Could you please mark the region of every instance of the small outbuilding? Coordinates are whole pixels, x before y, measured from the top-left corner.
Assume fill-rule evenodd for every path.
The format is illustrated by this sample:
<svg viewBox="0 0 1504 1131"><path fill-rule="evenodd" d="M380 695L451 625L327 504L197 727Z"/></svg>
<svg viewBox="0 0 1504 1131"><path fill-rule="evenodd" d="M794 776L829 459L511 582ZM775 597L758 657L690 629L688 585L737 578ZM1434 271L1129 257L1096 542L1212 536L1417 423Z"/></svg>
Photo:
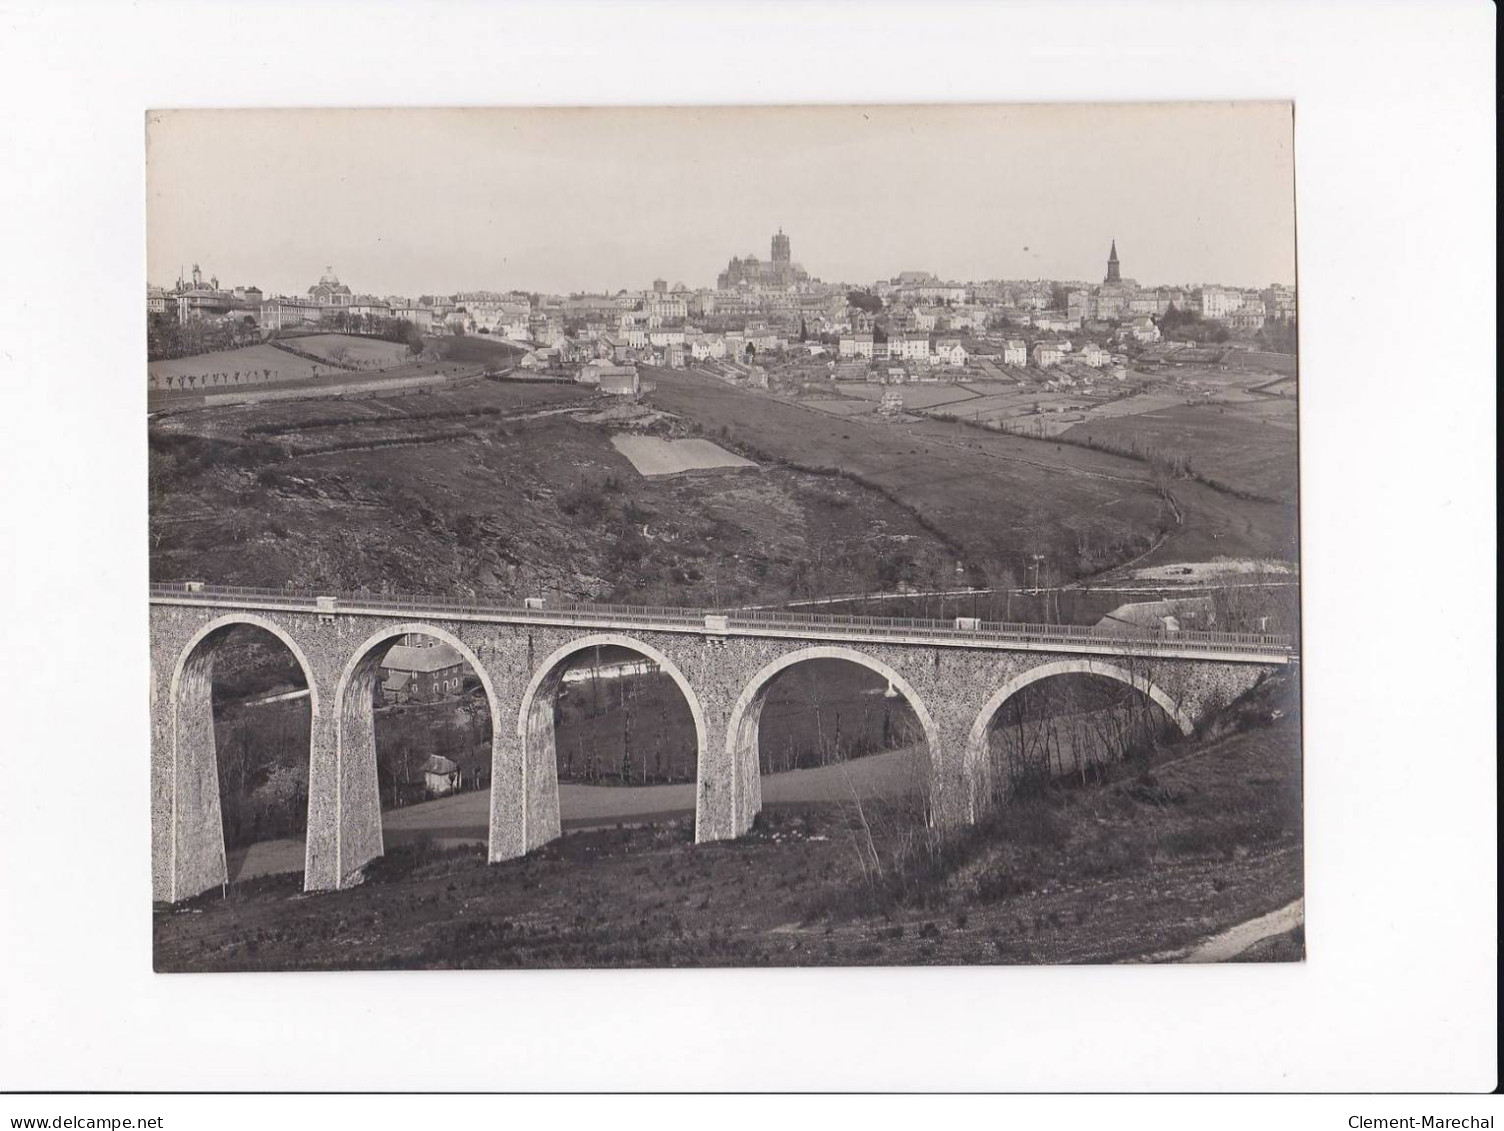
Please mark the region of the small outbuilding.
<svg viewBox="0 0 1504 1131"><path fill-rule="evenodd" d="M423 767L425 789L428 796L433 797L443 796L456 791L460 784L460 771L458 766L452 759L439 755L430 755Z"/></svg>

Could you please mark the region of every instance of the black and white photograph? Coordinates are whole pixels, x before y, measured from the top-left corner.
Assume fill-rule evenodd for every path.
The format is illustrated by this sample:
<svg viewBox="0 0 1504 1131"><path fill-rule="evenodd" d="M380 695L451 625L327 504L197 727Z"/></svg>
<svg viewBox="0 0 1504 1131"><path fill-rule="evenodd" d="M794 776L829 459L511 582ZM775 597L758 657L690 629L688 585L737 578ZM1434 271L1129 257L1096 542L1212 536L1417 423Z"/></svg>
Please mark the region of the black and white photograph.
<svg viewBox="0 0 1504 1131"><path fill-rule="evenodd" d="M153 112L147 121L147 383L151 569L153 953L157 971L538 967L1300 961L1303 955L1297 302L1291 104L1210 104Z"/></svg>
<svg viewBox="0 0 1504 1131"><path fill-rule="evenodd" d="M458 1127L481 1130L774 1127L1483 1131L1499 1118L1497 618L1497 9L1483 0L1070 0L471 0L230 4L0 0L0 590L7 647L0 650L0 1128L58 1131Z"/></svg>

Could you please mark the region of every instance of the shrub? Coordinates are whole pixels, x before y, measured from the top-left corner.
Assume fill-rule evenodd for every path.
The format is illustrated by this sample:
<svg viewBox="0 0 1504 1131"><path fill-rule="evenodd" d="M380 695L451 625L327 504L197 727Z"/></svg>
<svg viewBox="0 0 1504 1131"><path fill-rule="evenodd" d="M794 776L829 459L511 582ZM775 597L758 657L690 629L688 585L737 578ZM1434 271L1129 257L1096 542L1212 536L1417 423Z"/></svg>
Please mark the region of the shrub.
<svg viewBox="0 0 1504 1131"><path fill-rule="evenodd" d="M558 496L557 505L562 512L569 516L597 520L603 518L609 510L609 504L602 489L596 485L581 483Z"/></svg>

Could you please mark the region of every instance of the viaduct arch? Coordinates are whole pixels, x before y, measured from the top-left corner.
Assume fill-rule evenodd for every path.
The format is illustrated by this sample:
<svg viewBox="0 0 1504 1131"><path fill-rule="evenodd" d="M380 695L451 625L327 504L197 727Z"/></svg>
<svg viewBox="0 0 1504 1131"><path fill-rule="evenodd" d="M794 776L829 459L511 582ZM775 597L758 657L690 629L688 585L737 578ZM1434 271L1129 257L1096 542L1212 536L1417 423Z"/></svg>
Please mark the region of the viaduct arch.
<svg viewBox="0 0 1504 1131"><path fill-rule="evenodd" d="M985 767L992 724L1006 702L1025 687L1051 677L1073 674L1082 674L1108 678L1126 685L1144 695L1164 710L1185 736L1194 732L1194 722L1184 709L1145 673L1135 672L1093 657L1079 657L1049 662L1026 669L1011 678L989 696L974 722L967 738L965 754L965 779L969 786L971 819L976 820L985 790Z"/></svg>
<svg viewBox="0 0 1504 1131"><path fill-rule="evenodd" d="M404 635L427 635L456 649L481 681L492 723L492 759L494 764L499 701L484 663L462 639L443 628L424 621L388 625L367 637L355 650L340 676L335 695L336 709L334 755L334 873L337 887L344 887L350 878L372 860L384 854L375 735L374 699L381 661L385 654L382 645ZM312 877L315 860L310 837L304 877Z"/></svg>
<svg viewBox="0 0 1504 1131"><path fill-rule="evenodd" d="M833 659L851 662L882 676L901 694L919 721L924 737L925 751L931 775L935 774L939 764L939 732L924 700L907 679L891 665L860 650L845 646L815 645L788 652L762 667L745 686L731 710L726 735L726 756L732 771L733 804L736 811L756 813L761 807L759 736L761 714L773 681L782 672L801 663L819 659Z"/></svg>
<svg viewBox="0 0 1504 1131"><path fill-rule="evenodd" d="M297 641L272 619L249 612L239 612L217 617L198 629L180 649L170 677L168 693L171 716L171 794L168 868L170 901L214 887L228 882L228 866L221 803L212 697L213 646L238 626L256 627L277 638L297 661L309 691L311 716L309 760L312 765L313 739L321 707L313 668Z"/></svg>
<svg viewBox="0 0 1504 1131"><path fill-rule="evenodd" d="M696 840L705 828L700 782L706 748L706 719L699 695L677 664L661 650L635 637L617 633L593 633L574 639L556 649L538 665L522 695L517 715L516 737L521 746L523 767L521 823L523 843L530 846L558 837L561 831L554 721L554 712L562 679L570 660L581 653L600 647L620 647L637 653L652 661L673 680L689 706L696 732ZM500 796L493 778L492 802L493 815Z"/></svg>

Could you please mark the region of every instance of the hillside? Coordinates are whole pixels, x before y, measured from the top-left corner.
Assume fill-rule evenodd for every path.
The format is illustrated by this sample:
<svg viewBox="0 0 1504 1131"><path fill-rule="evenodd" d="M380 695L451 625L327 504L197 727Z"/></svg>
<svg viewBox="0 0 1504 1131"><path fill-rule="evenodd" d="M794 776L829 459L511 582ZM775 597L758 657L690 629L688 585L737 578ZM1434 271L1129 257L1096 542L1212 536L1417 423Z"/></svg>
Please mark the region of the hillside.
<svg viewBox="0 0 1504 1131"><path fill-rule="evenodd" d="M442 847L444 839L475 840L452 821L478 798L460 797L409 809L413 835L395 838L358 888L302 899L297 875L264 876L153 914L156 970L866 964L870 963L997 964L1138 961L1177 957L1206 939L1292 904L1302 886L1300 727L1292 680L1275 680L1237 704L1202 738L1162 751L1150 763L1122 764L1091 785L1064 782L1007 806L980 826L959 832L929 860L913 851L922 831L912 810L864 798L860 810L823 769L765 778L770 802L751 834L732 842L694 845L688 815L641 814L658 822L641 828L619 807L621 827L579 831L518 860L488 866L479 844ZM648 801L645 791L573 786L607 806ZM854 763L863 778L899 768L906 758L899 752ZM1295 938L1249 957L1299 961L1304 946ZM661 786L663 805L683 810L690 786ZM774 794L787 787L828 803L793 807ZM281 866L298 867L295 843Z"/></svg>
<svg viewBox="0 0 1504 1131"><path fill-rule="evenodd" d="M1044 556L1046 575L1068 580L1105 570L1150 549L1163 536L1150 561L1192 561L1219 555L1293 559L1297 526L1296 507L1240 498L1188 479L1170 485L1181 517L1162 498L1149 467L1140 460L1074 445L1014 436L930 418L883 424L870 417L842 420L785 398L736 388L700 373L652 369L652 403L696 422L705 432L738 451L817 472L837 472L869 484L923 516L927 526L956 550L975 576L1021 578L1036 553Z"/></svg>
<svg viewBox="0 0 1504 1131"><path fill-rule="evenodd" d="M617 425L586 419L602 407L593 394L576 386L486 381L412 396L260 405L176 413L150 423L151 572L156 579L195 578L221 584L336 589L370 586L415 593L473 593L512 599L526 595L663 604L733 604L877 587L901 575L919 577L954 568L952 552L917 516L876 489L775 465L651 479L641 476L609 440Z"/></svg>

